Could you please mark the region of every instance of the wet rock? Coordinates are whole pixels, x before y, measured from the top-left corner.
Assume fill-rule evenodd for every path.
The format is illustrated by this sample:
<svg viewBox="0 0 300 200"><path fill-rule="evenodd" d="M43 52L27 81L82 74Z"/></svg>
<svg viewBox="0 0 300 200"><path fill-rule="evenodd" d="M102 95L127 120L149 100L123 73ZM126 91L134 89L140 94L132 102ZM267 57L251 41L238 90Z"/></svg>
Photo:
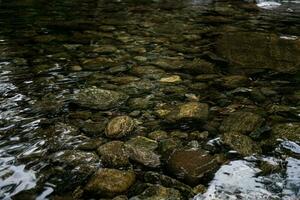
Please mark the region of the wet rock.
<svg viewBox="0 0 300 200"><path fill-rule="evenodd" d="M105 140L101 138L100 139L98 138L96 139L91 139L84 142L77 147L78 149L86 151L91 151L95 150L101 145L106 142L105 141Z"/></svg>
<svg viewBox="0 0 300 200"><path fill-rule="evenodd" d="M120 195L118 196L113 198L112 200L128 200L128 197L124 195Z"/></svg>
<svg viewBox="0 0 300 200"><path fill-rule="evenodd" d="M137 196L130 198L130 200L169 200L182 200L182 198L179 191L176 190L172 188L168 188L158 185L153 185L148 188L141 194Z"/></svg>
<svg viewBox="0 0 300 200"><path fill-rule="evenodd" d="M167 121L172 122L174 122L184 120L194 120L205 121L208 117L208 112L209 114L208 108L209 108L207 104L203 103L193 102L187 102L189 103L182 104L178 106L172 110L164 117Z"/></svg>
<svg viewBox="0 0 300 200"><path fill-rule="evenodd" d="M240 75L233 75L229 76L226 76L220 80L222 80L222 85L227 88L231 88L231 89L244 86L247 86L249 82L249 79L247 77Z"/></svg>
<svg viewBox="0 0 300 200"><path fill-rule="evenodd" d="M102 31L107 32L111 32L117 29L116 28L116 27L108 25L102 25L98 28Z"/></svg>
<svg viewBox="0 0 300 200"><path fill-rule="evenodd" d="M191 187L177 180L165 175L160 174L160 173L150 171L145 173L144 178L145 181L154 184L159 184L165 187L173 188L179 191L183 194L184 197L188 197L191 198L195 195L194 194Z"/></svg>
<svg viewBox="0 0 300 200"><path fill-rule="evenodd" d="M196 194L201 194L205 193L207 189L204 185L200 184L198 185L193 188L193 192Z"/></svg>
<svg viewBox="0 0 300 200"><path fill-rule="evenodd" d="M91 109L103 110L107 110L118 106L122 104L126 101L128 97L127 95L123 93L110 90L106 90L94 87L90 87L92 88L88 88L80 90L79 93L75 94L74 103L78 104L79 106Z"/></svg>
<svg viewBox="0 0 300 200"><path fill-rule="evenodd" d="M102 54L109 54L114 53L118 50L117 49L115 46L109 45L101 45L103 46L98 46L93 49L93 53L94 52Z"/></svg>
<svg viewBox="0 0 300 200"><path fill-rule="evenodd" d="M182 81L180 76L176 75L172 75L174 76L164 77L159 80L161 81L159 82L166 83L174 83Z"/></svg>
<svg viewBox="0 0 300 200"><path fill-rule="evenodd" d="M116 74L130 70L129 69L129 67L127 66L114 66L116 67L112 67L108 69L108 72L111 74Z"/></svg>
<svg viewBox="0 0 300 200"><path fill-rule="evenodd" d="M168 138L170 139L166 139L159 141L159 145L158 152L162 155L163 155L164 158L166 158L177 149L181 147L182 147L182 145L181 141L177 138Z"/></svg>
<svg viewBox="0 0 300 200"><path fill-rule="evenodd" d="M150 98L146 98L148 97L144 98L133 98L128 101L128 103L130 107L131 108L135 110L138 109L136 110L141 110L146 109L154 104L150 101Z"/></svg>
<svg viewBox="0 0 300 200"><path fill-rule="evenodd" d="M67 165L75 167L81 164L86 164L90 163L91 164L100 162L98 156L94 153L76 150L65 150L56 153L51 157L52 162L62 163Z"/></svg>
<svg viewBox="0 0 300 200"><path fill-rule="evenodd" d="M209 134L209 132L207 131L200 132L198 131L194 131L190 133L189 134L189 138L195 140L201 141L205 140L204 141L208 138Z"/></svg>
<svg viewBox="0 0 300 200"><path fill-rule="evenodd" d="M98 122L88 121L84 122L80 127L82 131L86 134L90 136L96 136L103 135L103 133L105 129L106 123L107 125L107 120L103 120L102 122Z"/></svg>
<svg viewBox="0 0 300 200"><path fill-rule="evenodd" d="M300 141L300 123L294 122L292 123L285 123L277 124L272 127L272 132L276 138L281 139L285 139L298 142Z"/></svg>
<svg viewBox="0 0 300 200"><path fill-rule="evenodd" d="M21 65L27 65L27 60L23 58L14 58L12 62L16 65L20 66Z"/></svg>
<svg viewBox="0 0 300 200"><path fill-rule="evenodd" d="M183 67L183 63L182 60L178 59L173 59L161 58L163 59L159 59L152 63L154 65L166 70L182 69L181 68Z"/></svg>
<svg viewBox="0 0 300 200"><path fill-rule="evenodd" d="M237 132L226 132L222 137L222 141L227 145L240 154L244 156L249 156L253 154L258 154L262 152L262 151L259 145L254 142L251 138L245 135L243 135Z"/></svg>
<svg viewBox="0 0 300 200"><path fill-rule="evenodd" d="M223 121L220 127L220 131L223 132L239 132L244 134L248 134L256 129L261 126L264 121L264 119L260 116L254 113L238 111L231 114L226 118Z"/></svg>
<svg viewBox="0 0 300 200"><path fill-rule="evenodd" d="M293 40L289 40L281 38L274 34L261 33L257 32L226 32L217 42L217 52L229 60L234 68L249 69L269 69L278 71L283 72L290 72L299 71L300 61L300 40L298 39ZM253 57L254 55L256 55L254 60Z"/></svg>
<svg viewBox="0 0 300 200"><path fill-rule="evenodd" d="M160 164L160 156L155 153L154 150L158 147L158 143L155 141L142 136L138 136L133 138L126 142L126 147L128 150L130 159L149 167L158 167Z"/></svg>
<svg viewBox="0 0 300 200"><path fill-rule="evenodd" d="M202 59L194 59L192 62L188 63L183 67L186 71L188 73L205 74L211 74L215 73L214 65L213 64Z"/></svg>
<svg viewBox="0 0 300 200"><path fill-rule="evenodd" d="M79 65L73 65L69 67L69 70L74 72L78 72L82 70L82 67Z"/></svg>
<svg viewBox="0 0 300 200"><path fill-rule="evenodd" d="M173 138L186 139L188 138L188 133L176 130L177 131L173 131L168 135Z"/></svg>
<svg viewBox="0 0 300 200"><path fill-rule="evenodd" d="M135 56L134 59L139 62L146 62L147 61L147 57L141 56Z"/></svg>
<svg viewBox="0 0 300 200"><path fill-rule="evenodd" d="M211 174L218 169L219 165L218 160L219 160L217 156L213 156L202 150L177 150L172 154L167 162L167 169L176 177L191 185L194 185L199 183L200 179L205 177L206 176Z"/></svg>
<svg viewBox="0 0 300 200"><path fill-rule="evenodd" d="M99 57L97 58L87 59L82 61L81 63L81 67L85 70L97 71L100 70L107 69L107 68L116 66L117 63L113 60L110 58L103 57Z"/></svg>
<svg viewBox="0 0 300 200"><path fill-rule="evenodd" d="M110 138L120 138L125 136L129 134L133 131L135 127L135 123L133 119L131 117L127 116L118 116L109 121L109 122L106 127L105 132L106 136Z"/></svg>
<svg viewBox="0 0 300 200"><path fill-rule="evenodd" d="M91 112L87 111L76 111L78 112L73 112L69 114L69 117L73 119L79 119L86 120L90 118L92 114Z"/></svg>
<svg viewBox="0 0 300 200"><path fill-rule="evenodd" d="M159 141L165 139L169 138L168 137L168 133L164 131L160 130L156 131L154 131L150 133L149 133L148 137L151 139L156 140L154 141Z"/></svg>
<svg viewBox="0 0 300 200"><path fill-rule="evenodd" d="M113 169L103 168L97 171L90 179L85 187L85 191L91 194L104 197L113 197L122 193L126 192L135 181L135 173L132 171L125 171Z"/></svg>
<svg viewBox="0 0 300 200"><path fill-rule="evenodd" d="M196 80L204 82L207 81L212 81L220 77L220 75L216 74L202 74L197 76L196 75Z"/></svg>
<svg viewBox="0 0 300 200"><path fill-rule="evenodd" d="M272 162L265 161L261 161L260 163L259 161L259 168L261 171L259 174L264 176L269 175L273 173L278 173L283 169L283 165L279 165L279 163L278 163L274 162L270 163ZM282 164L284 163L280 163L281 164Z"/></svg>
<svg viewBox="0 0 300 200"><path fill-rule="evenodd" d="M100 146L97 150L98 154L100 157L105 166L112 167L121 167L129 165L129 157L125 147L124 142L120 141L113 141Z"/></svg>
<svg viewBox="0 0 300 200"><path fill-rule="evenodd" d="M133 95L139 95L152 92L155 88L156 87L154 83L148 80L139 80L141 81L131 82L127 84L121 86L122 91L126 92L126 94Z"/></svg>
<svg viewBox="0 0 300 200"><path fill-rule="evenodd" d="M111 81L118 84L127 84L132 82L139 81L140 79L140 78L133 76L123 76L119 77L113 77Z"/></svg>

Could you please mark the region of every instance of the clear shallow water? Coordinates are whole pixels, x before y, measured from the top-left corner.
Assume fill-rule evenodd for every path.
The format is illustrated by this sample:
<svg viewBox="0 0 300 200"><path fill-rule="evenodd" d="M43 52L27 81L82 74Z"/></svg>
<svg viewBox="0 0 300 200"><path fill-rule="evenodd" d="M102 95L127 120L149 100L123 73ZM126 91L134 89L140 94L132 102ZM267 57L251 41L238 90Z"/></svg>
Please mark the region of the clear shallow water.
<svg viewBox="0 0 300 200"><path fill-rule="evenodd" d="M243 108L259 112L273 129L279 123L299 123L299 110L300 6L299 1L262 1L256 2L214 1L106 1L4 1L0 1L0 117L0 199L10 199L18 193L32 199L52 198L74 192L74 188L84 184L87 179L77 168L79 164L71 167L54 159L64 150L77 150L82 143L102 137L92 131L86 131L85 124L102 121L101 117L109 119L113 116L138 111L138 115L133 115L141 124L138 130L146 135L153 130L165 129L168 131L179 130L187 132L208 130L211 134L199 145L204 147L207 142L219 136L218 125L229 113ZM239 156L229 156L228 161L216 173L213 179L202 183L207 186L207 191L194 199L228 198L233 199L299 199L299 141L297 137L299 128L294 130L295 137L280 137L285 141L276 143L262 152L260 156L267 156L286 163L286 167L282 171L263 176L256 176L260 171L257 161L250 161ZM195 97L210 105L212 128L185 125L180 127L161 125L152 108L143 109L133 108L128 105L104 112L81 109L69 103L78 89L95 86L108 89L128 91L131 98L138 97L152 99L155 105L182 102ZM163 76L179 75L184 82L174 85L164 85L159 83L160 76L155 75L155 71L133 73L130 67L150 65L163 69ZM251 84L226 87L222 83L222 78L229 75L245 75L251 80ZM201 71L182 67L188 65L198 57L214 64L214 70ZM69 116L77 111L89 111L93 115L87 119L75 119ZM200 78L195 76L202 74L218 74L217 78L194 85ZM277 92L275 96L265 91L265 98L255 97L252 91L267 89ZM111 45L118 50L106 50L103 56L96 49L102 45ZM135 76L133 87L129 86L118 77ZM90 62L100 55L104 58L97 62L104 62L99 67ZM276 111L267 109L271 105L285 105ZM222 148L216 152L230 153L231 148ZM156 64L161 59L168 64ZM90 165L99 167L101 161ZM183 144L188 143L183 138Z"/></svg>

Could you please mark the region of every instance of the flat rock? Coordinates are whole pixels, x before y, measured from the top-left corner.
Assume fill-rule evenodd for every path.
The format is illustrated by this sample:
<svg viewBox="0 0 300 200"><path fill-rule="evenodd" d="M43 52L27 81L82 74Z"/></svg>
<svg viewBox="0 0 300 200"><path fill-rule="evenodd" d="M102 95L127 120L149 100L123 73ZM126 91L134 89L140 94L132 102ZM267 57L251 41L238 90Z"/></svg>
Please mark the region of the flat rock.
<svg viewBox="0 0 300 200"><path fill-rule="evenodd" d="M154 150L158 147L158 143L155 141L145 137L140 136L136 136L138 137L133 138L126 142L126 146L128 150L130 159L149 167L158 167L160 164L160 156L155 153Z"/></svg>
<svg viewBox="0 0 300 200"><path fill-rule="evenodd" d="M240 154L244 156L249 156L255 154L261 153L261 147L257 144L249 137L240 133L236 132L226 132L222 137L222 141L227 145Z"/></svg>
<svg viewBox="0 0 300 200"><path fill-rule="evenodd" d="M264 121L264 120L261 116L254 113L248 112L243 112L239 111L231 114L226 118L223 121L220 127L220 131L223 132L237 132L245 134L250 133L256 129L261 126Z"/></svg>
<svg viewBox="0 0 300 200"><path fill-rule="evenodd" d="M295 39L291 40L280 37L274 34L261 33L257 32L226 32L217 42L217 51L220 55L229 60L234 68L249 69L271 69L282 72L292 72L300 70L300 39Z"/></svg>
<svg viewBox="0 0 300 200"><path fill-rule="evenodd" d="M200 179L209 174L213 173L219 166L218 160L219 160L217 156L213 156L202 150L177 150L170 156L167 162L167 169L176 177L191 185L195 185L199 183Z"/></svg>
<svg viewBox="0 0 300 200"><path fill-rule="evenodd" d="M126 171L114 169L102 168L97 171L90 179L84 189L88 192L95 195L105 197L113 197L117 195L121 194L127 191L134 182L136 177L134 172L132 171Z"/></svg>
<svg viewBox="0 0 300 200"><path fill-rule="evenodd" d="M110 90L107 90L94 87L90 87L92 88L88 88L80 90L79 93L75 94L74 101L74 103L78 104L79 106L92 109L103 110L107 110L118 106L122 104L128 99L127 95L123 93Z"/></svg>

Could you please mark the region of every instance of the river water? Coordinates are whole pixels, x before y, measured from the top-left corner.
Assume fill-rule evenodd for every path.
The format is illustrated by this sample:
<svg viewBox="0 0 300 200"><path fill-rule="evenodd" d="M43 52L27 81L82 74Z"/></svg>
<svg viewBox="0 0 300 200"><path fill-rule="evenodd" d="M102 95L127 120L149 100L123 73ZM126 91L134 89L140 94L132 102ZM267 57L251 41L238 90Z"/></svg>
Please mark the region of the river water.
<svg viewBox="0 0 300 200"><path fill-rule="evenodd" d="M85 185L96 170L104 168L132 169L136 174L135 184L129 189L118 193L134 199L175 199L166 194L143 194L144 190L154 184L143 177L150 171L176 179L190 189L189 194L180 190L181 199L207 200L222 199L276 199L293 200L300 199L300 0L266 1L171 0L67 0L63 1L25 0L0 0L0 199L110 199L117 195L93 194L85 190ZM153 166L131 155L129 166L113 167L104 163L97 147L115 140L120 140L125 143L137 136L149 138L159 147L153 151L160 159L159 165ZM168 163L173 152L188 149L203 149L211 156L222 156L217 165L206 171L209 175L191 182L175 173L173 165L185 167L184 163ZM80 92L93 87L125 93L128 98L116 106L98 109L89 104L90 100L73 100ZM120 115L132 118L136 127L125 137L112 138L105 135L105 127L112 118ZM208 106L208 115L204 120L192 111L183 111L182 115L176 114L177 106L188 102L199 102ZM156 183L169 189L173 186L160 181ZM192 169L186 173L186 177L194 176ZM171 110L174 115L164 115Z"/></svg>

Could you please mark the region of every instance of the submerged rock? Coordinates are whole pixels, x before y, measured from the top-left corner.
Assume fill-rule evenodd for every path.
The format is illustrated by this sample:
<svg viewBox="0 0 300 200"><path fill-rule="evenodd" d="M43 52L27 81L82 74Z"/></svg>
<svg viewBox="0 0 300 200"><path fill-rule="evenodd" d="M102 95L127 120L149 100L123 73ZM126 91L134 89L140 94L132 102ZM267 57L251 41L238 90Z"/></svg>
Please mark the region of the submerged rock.
<svg viewBox="0 0 300 200"><path fill-rule="evenodd" d="M222 80L222 85L227 88L231 88L231 89L244 86L247 86L248 82L249 84L249 80L246 76L238 75L233 75L229 76L226 76L220 80Z"/></svg>
<svg viewBox="0 0 300 200"><path fill-rule="evenodd" d="M173 188L181 192L181 195L182 193L184 197L188 197L190 198L194 196L194 194L191 187L175 179L165 175L155 172L150 171L145 173L144 178L145 181L154 184L159 184L165 187Z"/></svg>
<svg viewBox="0 0 300 200"><path fill-rule="evenodd" d="M160 164L160 156L155 153L154 150L158 147L158 143L156 141L140 136L136 136L138 137L133 138L126 142L126 147L128 150L130 159L149 167L158 167Z"/></svg>
<svg viewBox="0 0 300 200"><path fill-rule="evenodd" d="M126 150L124 142L120 141L113 141L100 146L97 150L99 157L100 155L101 160L104 164L104 165L112 167L120 167L129 165L129 156Z"/></svg>
<svg viewBox="0 0 300 200"><path fill-rule="evenodd" d="M245 134L249 133L253 131L257 128L261 126L264 121L264 119L259 115L249 112L243 112L239 111L231 114L226 118L223 121L220 127L220 131L223 132L237 132Z"/></svg>
<svg viewBox="0 0 300 200"><path fill-rule="evenodd" d="M228 59L235 68L250 69L270 69L282 72L292 72L300 70L300 40L298 39L291 40L279 37L275 34L271 34L255 32L226 32L217 42L217 51L224 57Z"/></svg>
<svg viewBox="0 0 300 200"><path fill-rule="evenodd" d="M195 185L199 183L200 179L212 173L216 170L218 169L219 165L218 160L219 160L217 156L213 156L202 150L177 150L172 154L167 162L167 167L170 172L171 173L179 179L183 180L187 183L191 185Z"/></svg>
<svg viewBox="0 0 300 200"><path fill-rule="evenodd" d="M134 172L132 171L126 171L114 169L102 168L104 169L99 169L90 179L85 187L85 191L97 196L108 197L113 197L117 195L121 194L127 191L134 182L136 177Z"/></svg>
<svg viewBox="0 0 300 200"><path fill-rule="evenodd" d="M78 104L80 106L87 108L101 110L107 110L118 106L122 104L128 99L127 95L123 93L110 90L106 90L94 87L90 87L92 88L88 88L80 90L79 93L75 94L74 101L74 103Z"/></svg>
<svg viewBox="0 0 300 200"><path fill-rule="evenodd" d="M198 120L203 121L207 119L209 111L208 110L208 105L204 103L194 102L187 102L189 103L182 104L176 107L168 113L165 117L165 119L171 122L174 122L182 120Z"/></svg>
<svg viewBox="0 0 300 200"><path fill-rule="evenodd" d="M103 45L101 46L95 46L97 47L93 49L93 53L94 52L102 54L109 54L114 53L118 50L117 49L115 46L109 45Z"/></svg>
<svg viewBox="0 0 300 200"><path fill-rule="evenodd" d="M159 185L153 185L148 188L141 194L137 196L135 196L129 199L130 200L182 200L182 198L180 194L180 192L175 189L171 188L167 188Z"/></svg>
<svg viewBox="0 0 300 200"><path fill-rule="evenodd" d="M166 83L173 83L182 81L180 76L176 75L172 75L174 76L164 77L159 80L161 81L159 82Z"/></svg>
<svg viewBox="0 0 300 200"><path fill-rule="evenodd" d="M224 134L222 137L223 142L229 146L240 154L244 156L249 156L253 154L256 154L261 153L262 150L261 150L260 146L255 143L251 138L245 135L243 135L237 132L226 132L228 133L224 133Z"/></svg>
<svg viewBox="0 0 300 200"><path fill-rule="evenodd" d="M98 157L95 153L82 151L78 150L66 150L55 153L52 157L51 160L54 162L60 163L75 167L81 164L96 164L99 162L99 158Z"/></svg>
<svg viewBox="0 0 300 200"><path fill-rule="evenodd" d="M118 116L109 121L105 130L105 133L107 137L112 138L120 138L125 136L129 134L133 131L135 127L135 123L133 119L131 117L127 116Z"/></svg>

